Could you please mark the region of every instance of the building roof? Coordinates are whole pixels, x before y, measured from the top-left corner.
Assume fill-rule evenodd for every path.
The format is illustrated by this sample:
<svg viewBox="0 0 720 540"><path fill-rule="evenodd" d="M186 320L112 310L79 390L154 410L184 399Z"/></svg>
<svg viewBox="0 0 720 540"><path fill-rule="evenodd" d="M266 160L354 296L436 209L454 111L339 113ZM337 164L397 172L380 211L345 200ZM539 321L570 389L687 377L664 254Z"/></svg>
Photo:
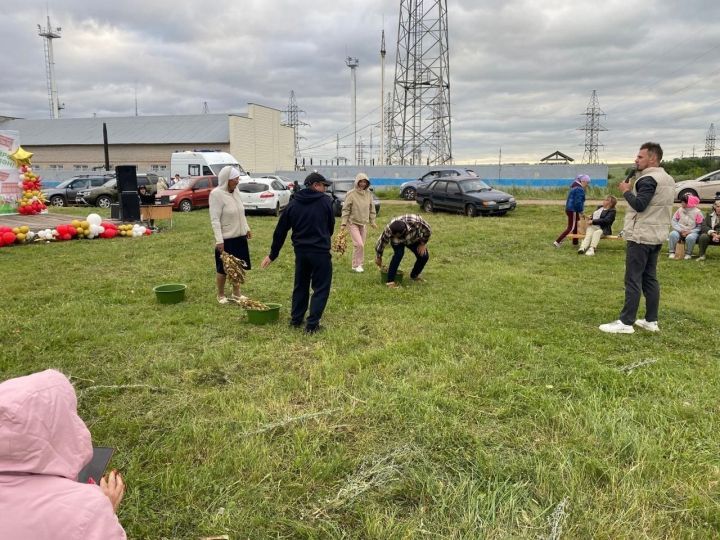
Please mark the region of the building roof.
<svg viewBox="0 0 720 540"><path fill-rule="evenodd" d="M29 146L83 145L97 145L103 143L103 123L107 123L108 141L111 145L126 144L166 144L229 143L229 125L228 116L248 117L246 114L199 114L197 115L165 116L144 116L93 118L23 119L0 120L0 129L19 131L22 145Z"/></svg>
<svg viewBox="0 0 720 540"><path fill-rule="evenodd" d="M567 155L559 151L556 151L551 154L540 159L540 162L559 163L573 162L574 159Z"/></svg>

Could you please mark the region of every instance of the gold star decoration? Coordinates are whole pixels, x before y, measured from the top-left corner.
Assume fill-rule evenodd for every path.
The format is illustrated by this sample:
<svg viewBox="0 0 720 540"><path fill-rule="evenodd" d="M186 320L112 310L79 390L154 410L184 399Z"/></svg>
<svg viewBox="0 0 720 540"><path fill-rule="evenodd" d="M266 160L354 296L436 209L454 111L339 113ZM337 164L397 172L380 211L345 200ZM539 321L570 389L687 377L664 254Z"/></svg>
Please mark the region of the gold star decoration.
<svg viewBox="0 0 720 540"><path fill-rule="evenodd" d="M19 167L23 165L30 165L30 160L34 153L24 150L20 145L17 150L8 156L16 163L16 165Z"/></svg>

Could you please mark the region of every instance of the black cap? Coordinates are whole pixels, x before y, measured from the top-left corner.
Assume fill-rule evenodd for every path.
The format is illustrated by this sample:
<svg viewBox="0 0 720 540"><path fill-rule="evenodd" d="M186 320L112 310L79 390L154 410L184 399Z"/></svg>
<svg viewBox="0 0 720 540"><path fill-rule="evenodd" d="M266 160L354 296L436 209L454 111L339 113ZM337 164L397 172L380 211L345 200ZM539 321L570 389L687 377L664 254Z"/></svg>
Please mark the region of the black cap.
<svg viewBox="0 0 720 540"><path fill-rule="evenodd" d="M326 186L330 186L332 184L326 178L317 172L313 172L306 177L304 181L304 186L310 186L315 183L322 183Z"/></svg>

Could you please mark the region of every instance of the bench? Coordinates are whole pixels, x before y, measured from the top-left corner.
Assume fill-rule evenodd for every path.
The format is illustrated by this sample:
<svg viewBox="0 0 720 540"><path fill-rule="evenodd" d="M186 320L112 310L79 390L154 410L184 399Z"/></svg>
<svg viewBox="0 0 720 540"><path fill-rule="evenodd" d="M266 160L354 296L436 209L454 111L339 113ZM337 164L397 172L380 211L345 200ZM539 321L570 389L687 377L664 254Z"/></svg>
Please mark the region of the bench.
<svg viewBox="0 0 720 540"><path fill-rule="evenodd" d="M571 233L566 236L566 238L575 239L584 239L585 235L586 234L581 234ZM623 237L615 235L609 235L607 236L602 236L601 239L616 240L623 240Z"/></svg>

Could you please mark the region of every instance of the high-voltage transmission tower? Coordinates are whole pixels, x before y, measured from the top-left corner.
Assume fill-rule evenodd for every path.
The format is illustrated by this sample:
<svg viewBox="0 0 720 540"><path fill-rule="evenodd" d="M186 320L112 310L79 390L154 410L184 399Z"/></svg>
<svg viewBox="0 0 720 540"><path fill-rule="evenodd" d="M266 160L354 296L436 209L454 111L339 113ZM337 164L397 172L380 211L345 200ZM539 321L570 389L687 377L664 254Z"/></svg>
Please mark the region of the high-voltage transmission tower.
<svg viewBox="0 0 720 540"><path fill-rule="evenodd" d="M293 128L294 138L294 152L295 164L297 168L301 158L299 146L299 141L302 137L299 136L298 129L301 126L307 126L310 125L300 120L299 117L301 113L305 114L305 111L300 110L295 99L294 89L291 91L287 110L283 111L286 115L286 120L283 125Z"/></svg>
<svg viewBox="0 0 720 540"><path fill-rule="evenodd" d="M704 157L715 158L716 138L716 134L714 126L714 123L711 123L706 136L705 149Z"/></svg>
<svg viewBox="0 0 720 540"><path fill-rule="evenodd" d="M60 105L58 95L55 78L54 65L53 45L52 40L60 38L61 27L52 28L49 15L47 17L47 27L43 28L38 24L38 33L43 39L46 73L47 85L51 116L54 120L60 118L60 111L65 107Z"/></svg>
<svg viewBox="0 0 720 540"><path fill-rule="evenodd" d="M600 118L606 114L600 108L596 90L593 90L591 98L585 113L586 119L585 126L577 129L585 132L585 140L584 147L583 162L589 164L595 164L600 163L598 152L599 146L605 146L599 143L599 131L608 131L600 122Z"/></svg>
<svg viewBox="0 0 720 540"><path fill-rule="evenodd" d="M452 161L448 34L447 0L401 0L393 97L392 139L388 159L392 164L443 164Z"/></svg>

